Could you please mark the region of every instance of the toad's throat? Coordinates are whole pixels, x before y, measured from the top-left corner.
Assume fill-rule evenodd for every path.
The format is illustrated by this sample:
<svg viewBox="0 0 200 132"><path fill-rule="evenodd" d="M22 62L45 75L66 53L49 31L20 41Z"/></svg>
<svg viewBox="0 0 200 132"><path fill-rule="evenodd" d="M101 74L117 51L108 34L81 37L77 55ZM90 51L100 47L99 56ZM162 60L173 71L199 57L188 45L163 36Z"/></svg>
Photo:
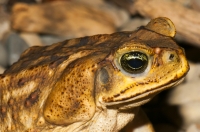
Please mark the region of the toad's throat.
<svg viewBox="0 0 200 132"><path fill-rule="evenodd" d="M156 95L160 92L164 90L173 86L175 86L181 83L184 79L184 77L180 78L180 79L173 82L169 82L160 86L153 88L140 94L132 96L125 98L120 98L106 101L103 103L107 106L116 106L125 104L125 105L129 104L133 104L135 106L133 107L139 106L149 101Z"/></svg>

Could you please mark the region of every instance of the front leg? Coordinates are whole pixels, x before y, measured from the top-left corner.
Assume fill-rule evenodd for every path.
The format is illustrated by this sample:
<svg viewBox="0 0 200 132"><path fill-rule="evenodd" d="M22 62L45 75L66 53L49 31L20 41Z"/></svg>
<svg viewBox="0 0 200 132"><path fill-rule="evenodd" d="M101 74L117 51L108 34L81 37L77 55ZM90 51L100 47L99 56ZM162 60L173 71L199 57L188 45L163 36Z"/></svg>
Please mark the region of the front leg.
<svg viewBox="0 0 200 132"><path fill-rule="evenodd" d="M155 132L155 131L151 123L146 115L142 109L140 108L137 114L133 120L124 128L119 132Z"/></svg>
<svg viewBox="0 0 200 132"><path fill-rule="evenodd" d="M93 118L92 117L92 121L89 128L89 132L114 132L118 130L116 130L117 120L117 115L118 111L113 109L104 109L106 110L96 112Z"/></svg>
<svg viewBox="0 0 200 132"><path fill-rule="evenodd" d="M130 122L132 121L135 116L138 112L139 109L137 108L132 109L134 110L124 111L123 112L116 109L108 109L100 110L96 112L95 111L95 115L92 119L92 121L88 128L89 128L88 132L101 132L99 131L106 132L117 132L119 131Z"/></svg>

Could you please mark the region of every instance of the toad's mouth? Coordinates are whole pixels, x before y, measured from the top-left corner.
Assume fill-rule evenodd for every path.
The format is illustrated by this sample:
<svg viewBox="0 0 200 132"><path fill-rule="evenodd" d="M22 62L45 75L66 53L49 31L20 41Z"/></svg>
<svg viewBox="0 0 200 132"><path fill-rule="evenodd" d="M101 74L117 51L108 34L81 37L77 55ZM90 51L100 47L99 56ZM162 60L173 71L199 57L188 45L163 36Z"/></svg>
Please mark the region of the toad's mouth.
<svg viewBox="0 0 200 132"><path fill-rule="evenodd" d="M183 77L178 80L174 82L168 82L168 83L158 87L152 89L136 96L127 98L127 99L115 101L113 102L104 102L104 104L108 107L115 107L115 106L119 108L120 109L124 109L131 108L139 106L148 102L156 95L162 91L166 89L177 85L181 83L184 79L184 77Z"/></svg>

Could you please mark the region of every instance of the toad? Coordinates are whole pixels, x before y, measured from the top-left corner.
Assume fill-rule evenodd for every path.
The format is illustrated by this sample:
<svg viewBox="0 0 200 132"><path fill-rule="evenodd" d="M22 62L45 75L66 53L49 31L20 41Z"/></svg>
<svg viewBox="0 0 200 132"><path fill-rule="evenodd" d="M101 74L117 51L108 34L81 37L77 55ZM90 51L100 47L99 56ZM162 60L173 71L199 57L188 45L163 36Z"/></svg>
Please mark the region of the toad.
<svg viewBox="0 0 200 132"><path fill-rule="evenodd" d="M29 132L114 132L119 131L137 116L138 121L143 120L140 116L140 111L139 107L152 99L157 94L162 91L178 84L183 80L189 69L189 66L183 49L176 44L173 38L175 35L175 28L170 19L164 17L160 17L150 21L147 25L139 28L135 31L118 32L111 34L105 34L90 36L68 40L50 45L52 46L31 47L22 54L19 60L15 63L0 76L0 132L12 132L10 131L20 132L24 131ZM140 132L154 132L153 127L149 124L134 128Z"/></svg>

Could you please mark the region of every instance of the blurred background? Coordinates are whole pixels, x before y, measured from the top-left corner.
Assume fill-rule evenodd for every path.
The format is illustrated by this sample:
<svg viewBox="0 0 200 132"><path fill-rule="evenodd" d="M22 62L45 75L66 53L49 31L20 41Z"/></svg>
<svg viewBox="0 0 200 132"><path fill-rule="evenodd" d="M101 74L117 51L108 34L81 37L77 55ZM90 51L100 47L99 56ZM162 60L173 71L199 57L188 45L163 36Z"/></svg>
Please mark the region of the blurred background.
<svg viewBox="0 0 200 132"><path fill-rule="evenodd" d="M153 124L157 132L200 132L200 0L0 0L0 74L19 59L21 53L28 48L32 46L39 46L50 45L54 43L68 39L98 34L107 34L120 31L132 31L143 25L146 25L150 19L162 16L170 18L174 23L177 29L177 33L175 38L178 44L184 48L191 68L184 82L175 88L173 88L163 92L154 98L153 100L142 107ZM129 127L124 128L123 132L133 132L130 123Z"/></svg>

